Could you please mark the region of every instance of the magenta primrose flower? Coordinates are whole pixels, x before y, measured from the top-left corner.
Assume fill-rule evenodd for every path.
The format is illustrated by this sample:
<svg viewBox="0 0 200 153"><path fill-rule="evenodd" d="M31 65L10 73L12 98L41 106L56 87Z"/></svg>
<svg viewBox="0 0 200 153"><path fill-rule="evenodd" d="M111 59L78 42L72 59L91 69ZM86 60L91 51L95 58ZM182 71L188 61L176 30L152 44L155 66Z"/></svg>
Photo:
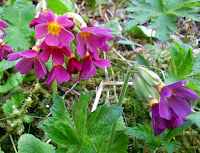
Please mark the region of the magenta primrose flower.
<svg viewBox="0 0 200 153"><path fill-rule="evenodd" d="M74 41L74 35L69 31L64 28L69 28L73 26L73 22L72 21L68 19L67 15L61 15L56 17L56 16L53 12L49 11L46 11L48 12L44 15L40 16L40 18L44 23L36 25L35 28L36 33L35 37L36 39L40 39L45 38L45 43L50 46L56 46L60 45L60 43L65 46L69 46L70 43L73 39Z"/></svg>
<svg viewBox="0 0 200 153"><path fill-rule="evenodd" d="M157 89L159 90L160 94L160 102L152 105L152 125L156 136L162 133L165 129L165 128L172 129L177 127L184 123L182 122L189 119L185 117L191 113L191 109L190 106L186 100L195 100L199 98L199 97L193 90L183 87L182 86L182 85L187 83L186 79L181 81L167 86L163 82L157 85Z"/></svg>
<svg viewBox="0 0 200 153"><path fill-rule="evenodd" d="M0 60L3 60L3 57L7 58L7 56L11 53L9 52L14 52L13 48L9 46L5 45L6 44L2 41L0 41L0 47L1 45L0 52Z"/></svg>
<svg viewBox="0 0 200 153"><path fill-rule="evenodd" d="M21 74L27 74L30 70L32 68L33 62L34 64L34 72L36 76L38 79L43 78L41 79L45 78L45 74L47 73L44 63L42 61L39 56L39 50L40 50L39 46L35 45L31 50L24 51L13 53L8 55L8 61L13 61L18 59L22 57L22 59L15 65L15 69L16 71L20 71Z"/></svg>
<svg viewBox="0 0 200 153"><path fill-rule="evenodd" d="M65 68L60 64L58 65L54 65L54 66L50 72L47 78L46 83L48 86L51 86L52 82L53 84L54 78L55 78L58 83L61 83L66 82L70 79L68 78L71 78L69 74Z"/></svg>
<svg viewBox="0 0 200 153"><path fill-rule="evenodd" d="M2 20L0 20L0 34L2 30L2 33L4 34L0 35L0 39L3 39L6 35L6 33L4 29L2 28L8 28L9 26L10 25L6 22ZM1 19L1 14L0 17Z"/></svg>
<svg viewBox="0 0 200 153"><path fill-rule="evenodd" d="M76 36L77 42L77 55L79 55L83 58L85 55L87 51L87 47L88 48L90 52L95 53L99 49L103 51L108 51L110 50L110 46L105 42L108 41L115 39L114 38L114 36L109 32L113 31L107 28L101 27L85 27L81 29L81 33L80 31Z"/></svg>
<svg viewBox="0 0 200 153"><path fill-rule="evenodd" d="M56 46L48 46L45 41L43 41L40 47L45 49L41 52L41 53L39 57L45 61L43 62L47 62L48 61L51 54L52 54L52 59L54 63L60 65L58 64L63 64L65 60L65 56L64 55L68 56L69 57L71 56L71 52L69 48L65 46L61 46L63 45L61 43L58 47Z"/></svg>
<svg viewBox="0 0 200 153"><path fill-rule="evenodd" d="M108 61L110 60L104 59L99 58L98 52L95 53L87 52L84 58L83 59L82 66L82 70L80 75L81 75L87 79L89 79L90 76L92 76L96 75L96 69L95 64L98 68L99 67L103 69L107 68L105 67L110 67L110 63L112 62Z"/></svg>

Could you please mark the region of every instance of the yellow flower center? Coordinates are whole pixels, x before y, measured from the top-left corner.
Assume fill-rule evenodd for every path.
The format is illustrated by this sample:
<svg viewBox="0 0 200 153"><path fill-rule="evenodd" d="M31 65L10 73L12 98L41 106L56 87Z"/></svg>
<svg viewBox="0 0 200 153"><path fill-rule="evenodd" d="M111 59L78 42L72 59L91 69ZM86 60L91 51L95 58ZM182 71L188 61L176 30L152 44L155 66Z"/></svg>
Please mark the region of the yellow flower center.
<svg viewBox="0 0 200 153"><path fill-rule="evenodd" d="M46 11L44 11L41 13L45 14L49 11L44 10Z"/></svg>
<svg viewBox="0 0 200 153"><path fill-rule="evenodd" d="M72 52L71 55L69 58L69 59L74 58L75 58L75 56Z"/></svg>
<svg viewBox="0 0 200 153"><path fill-rule="evenodd" d="M92 31L83 31L85 32L81 32L80 35L82 38L85 37L90 36L91 32Z"/></svg>
<svg viewBox="0 0 200 153"><path fill-rule="evenodd" d="M55 34L59 34L61 30L61 26L59 25L60 24L55 21L53 21L49 23L47 28L49 33L52 33L54 35Z"/></svg>

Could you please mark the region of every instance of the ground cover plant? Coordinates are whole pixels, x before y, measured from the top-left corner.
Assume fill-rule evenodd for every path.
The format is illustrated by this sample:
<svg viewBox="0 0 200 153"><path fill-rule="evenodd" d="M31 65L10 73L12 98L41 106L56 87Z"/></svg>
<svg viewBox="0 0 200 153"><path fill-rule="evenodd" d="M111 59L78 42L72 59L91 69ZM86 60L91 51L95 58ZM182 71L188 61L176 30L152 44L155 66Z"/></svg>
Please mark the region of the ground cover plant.
<svg viewBox="0 0 200 153"><path fill-rule="evenodd" d="M199 12L200 0L144 0L120 1L88 0L84 1L76 0L1 0L0 5L0 130L0 153L77 153L86 153L95 152L104 153L147 152L200 152L200 113L199 109L200 81L199 24L200 19Z"/></svg>

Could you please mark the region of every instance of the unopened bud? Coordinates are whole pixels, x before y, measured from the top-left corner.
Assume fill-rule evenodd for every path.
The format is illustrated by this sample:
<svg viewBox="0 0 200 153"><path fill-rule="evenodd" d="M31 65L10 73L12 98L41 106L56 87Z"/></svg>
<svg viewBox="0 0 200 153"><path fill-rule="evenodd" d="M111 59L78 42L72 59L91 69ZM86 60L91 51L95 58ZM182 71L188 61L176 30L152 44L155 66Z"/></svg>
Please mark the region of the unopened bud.
<svg viewBox="0 0 200 153"><path fill-rule="evenodd" d="M140 73L147 83L152 86L155 86L162 82L161 78L154 72L143 67L139 67Z"/></svg>
<svg viewBox="0 0 200 153"><path fill-rule="evenodd" d="M83 27L87 27L87 25L81 16L78 14L70 12L67 12L68 19L70 17L74 18L73 19L73 21L78 28L82 29Z"/></svg>
<svg viewBox="0 0 200 153"><path fill-rule="evenodd" d="M154 96L149 85L147 83L139 74L135 74L135 77L133 81L133 86L137 95L142 98L144 98L148 100L148 97L154 97Z"/></svg>

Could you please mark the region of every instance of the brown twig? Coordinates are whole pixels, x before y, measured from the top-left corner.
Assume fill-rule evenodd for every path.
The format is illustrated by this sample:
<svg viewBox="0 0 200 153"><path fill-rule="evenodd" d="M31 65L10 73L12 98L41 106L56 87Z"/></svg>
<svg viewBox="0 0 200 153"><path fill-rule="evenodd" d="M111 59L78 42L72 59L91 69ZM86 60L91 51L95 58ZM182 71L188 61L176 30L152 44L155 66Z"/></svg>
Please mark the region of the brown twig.
<svg viewBox="0 0 200 153"><path fill-rule="evenodd" d="M108 103L109 102L108 98L109 100L109 86L107 86L107 94L105 103ZM107 72L107 68L106 66L105 71L106 81L109 82L108 71ZM106 55L104 51L103 53L104 57L104 59L106 59Z"/></svg>
<svg viewBox="0 0 200 153"><path fill-rule="evenodd" d="M187 43L187 39L189 31L191 25L193 20L191 18L191 22L190 20L186 33L184 41L184 43Z"/></svg>
<svg viewBox="0 0 200 153"><path fill-rule="evenodd" d="M67 94L71 91L72 91L75 86L76 86L78 82L76 82L69 90L65 92L66 93L62 96L63 100Z"/></svg>

